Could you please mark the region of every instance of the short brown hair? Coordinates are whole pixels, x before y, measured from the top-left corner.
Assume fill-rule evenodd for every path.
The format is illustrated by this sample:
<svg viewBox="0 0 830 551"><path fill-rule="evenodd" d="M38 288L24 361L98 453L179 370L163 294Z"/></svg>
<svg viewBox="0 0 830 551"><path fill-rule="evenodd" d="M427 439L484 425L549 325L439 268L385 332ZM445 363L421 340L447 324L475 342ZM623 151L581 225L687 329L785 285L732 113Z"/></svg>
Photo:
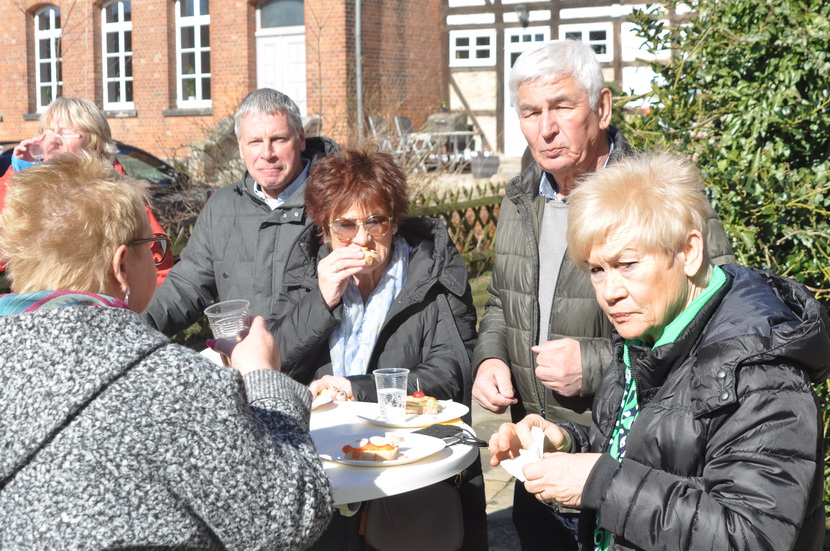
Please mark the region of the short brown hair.
<svg viewBox="0 0 830 551"><path fill-rule="evenodd" d="M390 154L345 148L338 154L323 158L312 169L306 185L305 198L306 210L313 223L323 229L324 235L328 235L328 224L339 214L349 209L355 203L371 207L382 207L390 217L394 226L408 213L408 194L406 178Z"/></svg>
<svg viewBox="0 0 830 551"><path fill-rule="evenodd" d="M8 187L0 230L0 247L7 262L7 270L14 292L21 293L48 290L69 290L99 293L104 292L110 274L113 255L118 246L142 237L149 232L149 222L144 205L147 197L145 184L118 174L110 162L84 152L78 155L70 154L59 155L48 161L14 174Z"/></svg>

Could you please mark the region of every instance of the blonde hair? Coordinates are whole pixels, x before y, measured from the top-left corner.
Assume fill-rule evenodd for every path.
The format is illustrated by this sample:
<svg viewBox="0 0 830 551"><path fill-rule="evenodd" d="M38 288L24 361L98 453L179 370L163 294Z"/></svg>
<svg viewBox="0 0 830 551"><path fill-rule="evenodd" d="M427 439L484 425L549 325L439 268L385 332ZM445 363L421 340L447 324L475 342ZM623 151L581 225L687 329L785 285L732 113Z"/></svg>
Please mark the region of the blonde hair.
<svg viewBox="0 0 830 551"><path fill-rule="evenodd" d="M118 153L118 149L111 135L111 130L103 112L91 101L79 98L59 97L51 102L40 116L40 127L41 131L56 122L63 122L75 129L88 134L90 138L89 149L94 152L97 156L111 160Z"/></svg>
<svg viewBox="0 0 830 551"><path fill-rule="evenodd" d="M78 155L66 154L57 156L49 161L14 174L8 187L0 230L0 249L7 260L7 273L11 280L14 292L19 293L58 289L103 293L110 275L113 255L118 246L145 236L149 231L149 222L144 205L147 198L146 187L144 183L119 175L108 162L84 152Z"/></svg>
<svg viewBox="0 0 830 551"><path fill-rule="evenodd" d="M626 158L602 170L585 175L570 194L567 235L569 257L584 270L592 248L605 242L610 232L623 227L630 232L635 242L648 253L660 253L672 257L685 246L690 231L698 230L703 237L704 246L703 269L707 269L710 263L706 242L709 216L702 178L696 166L687 158L676 154L654 153Z"/></svg>

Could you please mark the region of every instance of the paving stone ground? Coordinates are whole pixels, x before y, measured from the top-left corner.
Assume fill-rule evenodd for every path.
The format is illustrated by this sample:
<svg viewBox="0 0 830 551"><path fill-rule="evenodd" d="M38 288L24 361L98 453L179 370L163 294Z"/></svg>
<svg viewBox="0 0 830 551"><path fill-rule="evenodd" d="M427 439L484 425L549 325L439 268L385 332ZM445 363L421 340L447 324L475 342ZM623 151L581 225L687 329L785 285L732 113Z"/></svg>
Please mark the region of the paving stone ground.
<svg viewBox="0 0 830 551"><path fill-rule="evenodd" d="M517 551L521 548L512 520L512 507L514 478L500 467L490 467L490 455L486 448L482 448L481 457L484 476L488 518L488 531L490 551ZM501 423L510 421L509 414L497 415L482 408L473 400L473 427L480 438L487 440ZM492 177L491 181L508 181L520 172L520 159L502 159L497 174ZM477 182L469 172L464 173L446 174L439 178L441 185L451 188L458 186L472 186Z"/></svg>
<svg viewBox="0 0 830 551"><path fill-rule="evenodd" d="M516 551L520 549L519 541L512 520L512 507L514 478L500 467L491 467L490 462L490 454L486 448L482 448L481 457L485 483L485 491L487 502L488 524L488 531L490 551ZM509 414L498 415L483 409L474 402L472 410L473 420L473 427L479 437L488 441L490 436L498 427L501 423L510 421Z"/></svg>

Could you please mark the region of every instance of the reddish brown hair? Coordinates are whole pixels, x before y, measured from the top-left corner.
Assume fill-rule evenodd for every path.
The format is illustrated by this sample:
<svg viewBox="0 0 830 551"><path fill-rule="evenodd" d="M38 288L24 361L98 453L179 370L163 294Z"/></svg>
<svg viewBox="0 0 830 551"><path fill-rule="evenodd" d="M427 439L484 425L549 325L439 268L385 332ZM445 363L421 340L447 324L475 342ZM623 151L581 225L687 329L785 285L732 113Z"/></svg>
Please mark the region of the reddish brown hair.
<svg viewBox="0 0 830 551"><path fill-rule="evenodd" d="M305 196L306 211L314 224L323 229L324 234L328 234L328 225L336 216L346 211L355 203L368 207L381 208L385 214L389 215L394 226L408 213L408 193L405 175L397 165L391 155L385 153L345 148L338 154L323 158L312 168L306 185Z"/></svg>

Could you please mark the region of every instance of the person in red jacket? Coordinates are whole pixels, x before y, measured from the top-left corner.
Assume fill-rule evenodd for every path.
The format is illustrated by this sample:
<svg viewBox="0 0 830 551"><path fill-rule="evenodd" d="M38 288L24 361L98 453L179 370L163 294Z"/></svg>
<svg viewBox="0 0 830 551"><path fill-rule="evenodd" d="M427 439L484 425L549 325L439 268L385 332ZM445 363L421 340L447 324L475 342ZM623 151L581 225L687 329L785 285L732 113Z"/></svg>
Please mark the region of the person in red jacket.
<svg viewBox="0 0 830 551"><path fill-rule="evenodd" d="M22 141L13 151L12 164L0 179L0 212L2 212L7 187L14 173L61 153L76 153L86 150L103 158L111 159L116 170L121 174L125 174L123 167L115 158L117 148L111 136L111 129L102 111L91 101L79 98L60 97L52 101L40 117L40 135ZM156 242L154 251L157 273L157 285L161 285L174 262L168 241ZM165 233L149 206L145 205L152 232L157 235ZM0 276L5 270L5 265L0 259Z"/></svg>

